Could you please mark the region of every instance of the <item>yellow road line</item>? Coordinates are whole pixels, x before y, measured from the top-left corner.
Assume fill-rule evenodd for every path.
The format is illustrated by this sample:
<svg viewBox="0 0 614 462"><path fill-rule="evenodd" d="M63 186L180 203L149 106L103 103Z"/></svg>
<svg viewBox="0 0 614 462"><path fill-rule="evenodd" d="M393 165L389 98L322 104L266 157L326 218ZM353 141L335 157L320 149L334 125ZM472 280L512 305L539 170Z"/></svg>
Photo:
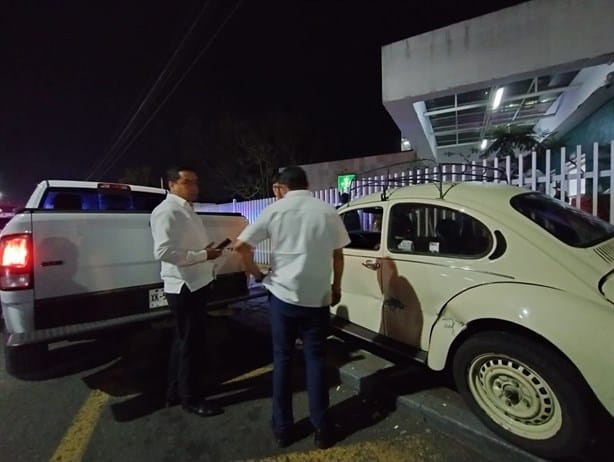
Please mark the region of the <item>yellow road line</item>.
<svg viewBox="0 0 614 462"><path fill-rule="evenodd" d="M50 460L52 462L77 462L81 461L92 435L101 413L110 397L108 394L98 390L93 390L79 410Z"/></svg>
<svg viewBox="0 0 614 462"><path fill-rule="evenodd" d="M230 379L222 384L227 384L240 381L258 376L272 371L274 365L270 364L238 376L234 378Z"/></svg>
<svg viewBox="0 0 614 462"><path fill-rule="evenodd" d="M92 435L101 413L110 397L108 394L98 390L94 390L90 394L76 415L50 460L50 462L77 462L81 461ZM240 381L261 375L270 372L273 367L271 364L246 373L231 379L225 382L226 384Z"/></svg>

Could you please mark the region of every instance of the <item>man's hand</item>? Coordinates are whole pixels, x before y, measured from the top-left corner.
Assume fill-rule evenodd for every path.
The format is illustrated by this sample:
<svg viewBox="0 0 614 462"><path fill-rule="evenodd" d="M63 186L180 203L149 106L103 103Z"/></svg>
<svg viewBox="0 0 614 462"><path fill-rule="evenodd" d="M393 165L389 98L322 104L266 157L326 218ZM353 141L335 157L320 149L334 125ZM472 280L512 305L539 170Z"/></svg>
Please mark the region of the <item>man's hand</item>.
<svg viewBox="0 0 614 462"><path fill-rule="evenodd" d="M268 269L266 273L261 272L258 274L254 276L255 280L255 282L260 283L261 283L266 276L271 272Z"/></svg>
<svg viewBox="0 0 614 462"><path fill-rule="evenodd" d="M235 251L240 254L245 270L251 274L258 281L261 276L263 277L265 276L262 272L259 267L254 261L254 250L251 245L246 242L238 240L234 248Z"/></svg>
<svg viewBox="0 0 614 462"><path fill-rule="evenodd" d="M331 301L331 306L335 306L336 305L340 302L341 298L341 291L340 287L335 287L335 285L331 286L331 294L332 292Z"/></svg>
<svg viewBox="0 0 614 462"><path fill-rule="evenodd" d="M213 244L208 245L205 249L207 253L207 260L213 260L219 257L222 253L222 249L217 249L213 247L212 248Z"/></svg>

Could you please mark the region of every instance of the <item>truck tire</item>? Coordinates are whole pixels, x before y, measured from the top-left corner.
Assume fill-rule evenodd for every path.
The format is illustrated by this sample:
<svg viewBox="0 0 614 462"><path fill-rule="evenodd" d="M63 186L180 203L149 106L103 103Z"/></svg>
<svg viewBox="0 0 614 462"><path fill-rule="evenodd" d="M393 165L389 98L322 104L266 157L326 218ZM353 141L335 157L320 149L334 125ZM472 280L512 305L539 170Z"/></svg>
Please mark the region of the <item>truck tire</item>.
<svg viewBox="0 0 614 462"><path fill-rule="evenodd" d="M547 458L560 458L578 454L590 437L591 409L594 402L586 384L572 364L556 350L549 346L527 337L503 331L491 331L476 334L468 338L458 349L453 360L453 372L456 386L470 408L482 421L491 430L516 445L536 455Z"/></svg>

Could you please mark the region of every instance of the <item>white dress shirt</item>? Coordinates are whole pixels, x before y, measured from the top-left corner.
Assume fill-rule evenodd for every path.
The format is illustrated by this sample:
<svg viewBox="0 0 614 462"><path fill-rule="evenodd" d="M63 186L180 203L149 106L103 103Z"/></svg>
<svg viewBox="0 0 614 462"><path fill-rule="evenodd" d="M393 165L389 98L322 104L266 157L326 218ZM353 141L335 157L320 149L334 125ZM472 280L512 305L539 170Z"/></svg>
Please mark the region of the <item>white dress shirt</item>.
<svg viewBox="0 0 614 462"><path fill-rule="evenodd" d="M168 293L180 293L182 287L185 283L189 290L193 292L209 284L214 278L214 260L208 261L205 248L211 241L201 218L195 213L191 204L179 196L169 193L166 198L152 212L150 220L154 246L154 259L161 261L161 276L164 282L164 291Z"/></svg>
<svg viewBox="0 0 614 462"><path fill-rule="evenodd" d="M292 304L311 307L330 306L333 250L342 248L350 242L345 226L334 208L328 204L314 197L306 190L291 190L284 197L264 209L253 224L251 224L239 235L238 240L249 243L253 247L267 238L271 239L271 272L262 282L277 298Z"/></svg>

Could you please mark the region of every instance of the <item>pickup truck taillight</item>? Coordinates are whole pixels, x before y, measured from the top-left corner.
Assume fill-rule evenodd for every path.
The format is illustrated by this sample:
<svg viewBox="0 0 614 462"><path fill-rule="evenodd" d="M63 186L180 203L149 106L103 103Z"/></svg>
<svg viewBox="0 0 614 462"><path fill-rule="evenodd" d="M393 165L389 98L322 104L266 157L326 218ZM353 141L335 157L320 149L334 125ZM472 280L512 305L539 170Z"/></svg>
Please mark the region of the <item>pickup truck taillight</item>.
<svg viewBox="0 0 614 462"><path fill-rule="evenodd" d="M17 290L30 288L32 284L32 242L30 234L17 234L4 236L0 240L0 290Z"/></svg>

